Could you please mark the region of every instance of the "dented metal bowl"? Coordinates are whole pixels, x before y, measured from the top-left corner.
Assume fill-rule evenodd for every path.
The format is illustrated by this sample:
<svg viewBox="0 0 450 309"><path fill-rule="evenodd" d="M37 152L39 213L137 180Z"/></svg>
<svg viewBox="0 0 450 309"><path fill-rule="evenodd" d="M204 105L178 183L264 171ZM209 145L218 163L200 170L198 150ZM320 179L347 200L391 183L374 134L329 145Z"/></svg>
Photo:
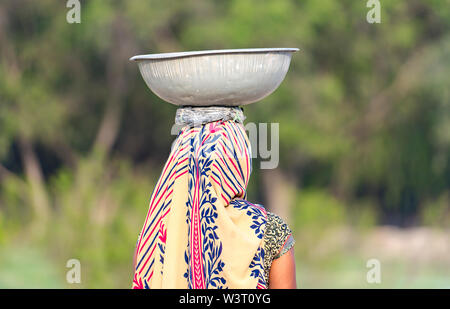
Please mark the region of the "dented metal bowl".
<svg viewBox="0 0 450 309"><path fill-rule="evenodd" d="M238 106L253 103L262 99L275 91L283 80L289 68L292 55L298 48L258 48L256 49L235 49L199 51L142 55L133 56L130 60L137 61L141 74L149 88L162 99L172 104L186 106Z"/></svg>

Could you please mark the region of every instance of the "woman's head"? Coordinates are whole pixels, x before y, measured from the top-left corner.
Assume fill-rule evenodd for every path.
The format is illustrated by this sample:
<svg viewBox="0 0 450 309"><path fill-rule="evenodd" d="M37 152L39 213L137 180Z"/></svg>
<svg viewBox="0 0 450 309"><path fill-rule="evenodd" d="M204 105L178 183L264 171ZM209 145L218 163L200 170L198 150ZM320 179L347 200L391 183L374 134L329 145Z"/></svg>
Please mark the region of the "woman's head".
<svg viewBox="0 0 450 309"><path fill-rule="evenodd" d="M243 125L230 120L228 121L217 121L194 127L184 127L181 131L172 149L172 153L176 152L189 146L190 160L202 167L201 173L208 177L217 196L226 206L234 198L245 198L250 175L252 163L251 158L251 146Z"/></svg>

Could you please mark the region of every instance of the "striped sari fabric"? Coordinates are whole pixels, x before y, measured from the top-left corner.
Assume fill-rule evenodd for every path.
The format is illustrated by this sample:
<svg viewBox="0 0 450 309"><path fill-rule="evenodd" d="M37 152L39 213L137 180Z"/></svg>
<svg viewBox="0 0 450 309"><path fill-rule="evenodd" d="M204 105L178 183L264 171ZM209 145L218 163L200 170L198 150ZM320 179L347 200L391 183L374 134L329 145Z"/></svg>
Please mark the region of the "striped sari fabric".
<svg viewBox="0 0 450 309"><path fill-rule="evenodd" d="M264 277L264 262L263 237L267 220L267 213L262 206L245 201L246 191L251 171L251 147L243 125L231 120L222 120L195 127L185 126L180 132L172 147L171 153L151 196L147 216L136 246L136 265L132 288L190 288L194 289L217 288L267 288L267 283Z"/></svg>

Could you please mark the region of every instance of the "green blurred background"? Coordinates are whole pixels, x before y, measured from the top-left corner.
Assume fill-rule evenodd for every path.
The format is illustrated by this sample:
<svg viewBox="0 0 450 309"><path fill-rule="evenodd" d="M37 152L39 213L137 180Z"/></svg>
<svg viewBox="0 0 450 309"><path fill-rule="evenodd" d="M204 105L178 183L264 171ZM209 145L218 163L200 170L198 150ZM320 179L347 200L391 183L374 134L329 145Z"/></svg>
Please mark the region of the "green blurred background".
<svg viewBox="0 0 450 309"><path fill-rule="evenodd" d="M133 250L147 211L149 197L174 138L170 133L176 107L163 102L147 88L135 64L127 60L135 54L214 49L270 47L297 47L302 50L294 55L289 72L278 90L259 103L245 107L247 121L280 124L280 163L277 169L261 170L256 159L248 198L287 219L296 237L297 280L300 288L450 288L450 2L445 0L381 0L381 24L371 24L366 21L367 1L296 0L168 1L81 1L81 24L68 24L66 1L2 0L0 4L0 288L127 288L131 287ZM67 284L66 279L66 262L73 257L81 261L81 284ZM368 284L366 263L371 257L381 261L382 284Z"/></svg>

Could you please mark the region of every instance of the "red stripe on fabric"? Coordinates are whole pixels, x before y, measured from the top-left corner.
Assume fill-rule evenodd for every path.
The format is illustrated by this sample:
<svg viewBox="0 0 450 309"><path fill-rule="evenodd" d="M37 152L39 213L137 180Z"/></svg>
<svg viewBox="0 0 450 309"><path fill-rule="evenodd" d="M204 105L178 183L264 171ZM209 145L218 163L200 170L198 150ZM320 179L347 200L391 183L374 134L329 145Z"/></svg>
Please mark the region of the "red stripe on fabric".
<svg viewBox="0 0 450 309"><path fill-rule="evenodd" d="M244 152L244 154L246 161L246 174L247 176L245 180L245 186L247 187L248 185L250 170L249 158L251 154L249 152L249 148L251 145L249 140L248 143L247 143L244 137L245 135L246 137L245 128L242 124L239 124L237 128L239 134L237 134L238 139L241 141ZM246 145L250 145L247 148Z"/></svg>
<svg viewBox="0 0 450 309"><path fill-rule="evenodd" d="M243 190L241 191L245 191L245 190L242 186L238 180L237 185ZM221 158L220 158L222 161L224 165L225 167L226 165L225 161ZM243 175L239 172L237 171L241 177L243 180ZM238 194L237 193L233 191L234 194ZM233 163L233 166L234 164L233 161L229 160ZM234 169L237 169L235 165L234 167L236 168ZM232 182L235 184L237 183Z"/></svg>
<svg viewBox="0 0 450 309"><path fill-rule="evenodd" d="M146 237L145 241L139 249L138 255L139 254L140 254L145 246L145 245L147 242L151 237L155 229L158 225L160 222L162 218L160 217L156 223L155 223L153 228L152 229L152 230Z"/></svg>
<svg viewBox="0 0 450 309"><path fill-rule="evenodd" d="M159 226L162 219L169 213L171 209L169 208L158 220L155 224L151 233L146 239L145 243L143 245L144 248L145 244L148 240L153 233L155 229L155 228ZM154 247L153 248L149 256L146 261L152 256L155 249L157 245L157 242L155 242L152 247ZM143 267L146 265L144 263L144 266L140 266ZM141 273L140 271L139 274Z"/></svg>
<svg viewBox="0 0 450 309"><path fill-rule="evenodd" d="M221 195L226 205L228 205L229 201L228 198L225 197L223 193Z"/></svg>
<svg viewBox="0 0 450 309"><path fill-rule="evenodd" d="M264 212L266 215L267 213L267 212L265 208L257 204L253 204L253 203L247 201L248 203Z"/></svg>
<svg viewBox="0 0 450 309"><path fill-rule="evenodd" d="M170 208L160 217L163 218L169 213L171 209Z"/></svg>
<svg viewBox="0 0 450 309"><path fill-rule="evenodd" d="M143 245L139 248L139 252L137 253L139 254L145 246L146 242L147 244L148 239L150 239L156 227L157 227L164 216L160 216L158 220L154 223L154 227L153 227L151 232L146 236L146 239ZM173 188L168 194L167 198L168 197L173 193ZM170 211L170 208L169 208L167 212Z"/></svg>
<svg viewBox="0 0 450 309"><path fill-rule="evenodd" d="M223 174L220 168L217 168L219 167L215 164L213 164L213 165L219 172L222 176L223 183L224 181L226 185L230 188L233 193L234 194L236 195L237 193L237 191L236 193L232 187L231 187L226 179L226 178Z"/></svg>
<svg viewBox="0 0 450 309"><path fill-rule="evenodd" d="M172 178L176 175L176 172L172 173L170 177L166 183L165 186L166 187L159 198L157 202L154 206L153 209L152 209L150 214L152 214L156 208L156 207L159 203L161 199L164 195L167 190L167 189L171 183Z"/></svg>
<svg viewBox="0 0 450 309"><path fill-rule="evenodd" d="M149 260L151 258L156 247L157 246L154 246L151 253L150 254L145 262L143 266L141 266L141 270L139 272L139 276L145 268L145 267Z"/></svg>
<svg viewBox="0 0 450 309"><path fill-rule="evenodd" d="M257 289L267 289L267 287L266 286L259 283L258 282Z"/></svg>
<svg viewBox="0 0 450 309"><path fill-rule="evenodd" d="M156 203L154 208L152 209L150 214L153 214L154 210L155 210L157 205L158 205L160 201L164 196L167 191L168 187L168 185L166 185L164 190L161 194L157 202ZM169 180L168 183L170 182L170 179L174 176L172 175Z"/></svg>
<svg viewBox="0 0 450 309"><path fill-rule="evenodd" d="M208 133L206 137L202 140L201 145L203 145L205 141L211 134L212 133Z"/></svg>
<svg viewBox="0 0 450 309"><path fill-rule="evenodd" d="M235 169L235 170L241 177L243 180L243 176L242 174L237 167L233 161L235 161L230 159L229 160L232 164ZM222 143L222 147L225 152L225 148L223 144ZM221 157L220 159L223 161L223 160ZM230 158L229 156L226 157Z"/></svg>
<svg viewBox="0 0 450 309"><path fill-rule="evenodd" d="M158 188L154 191L156 195L161 185L164 181L163 181L165 177L164 175L167 170L169 166L171 161L186 147L181 147L181 148L177 150L177 151L174 155L170 157L169 161L166 165L160 178L158 182ZM153 208L154 201L156 197L156 196L152 198L146 218L143 229L144 232L147 224L149 216L153 213L152 206ZM138 244L138 249L142 241L143 234L141 231L141 235Z"/></svg>
<svg viewBox="0 0 450 309"><path fill-rule="evenodd" d="M210 178L220 186L222 185L216 180L214 176L211 175Z"/></svg>
<svg viewBox="0 0 450 309"><path fill-rule="evenodd" d="M247 149L246 147L245 152L246 164L247 176L245 180L245 184L246 188L248 186L248 182L250 177L249 172L249 155L250 155L247 150Z"/></svg>
<svg viewBox="0 0 450 309"><path fill-rule="evenodd" d="M233 128L231 128L231 124L229 123L227 123L226 126L229 127L230 127L230 132L233 138L239 149L240 153L241 155L242 153L243 152L241 147L239 143L236 138Z"/></svg>
<svg viewBox="0 0 450 309"><path fill-rule="evenodd" d="M228 139L228 136L227 135L223 130L221 134L224 136L224 137Z"/></svg>
<svg viewBox="0 0 450 309"><path fill-rule="evenodd" d="M185 161L189 159L187 156L186 158L181 160L181 161L178 162L178 164L181 164Z"/></svg>
<svg viewBox="0 0 450 309"><path fill-rule="evenodd" d="M176 176L176 179L180 177L188 172L188 170L185 171L180 174Z"/></svg>
<svg viewBox="0 0 450 309"><path fill-rule="evenodd" d="M194 200L192 207L191 222L191 255L194 259L191 259L191 267L193 268L194 276L193 280L194 288L203 288L203 265L200 252L201 248L201 235L199 218L198 214L199 210L199 204L197 199L199 194L199 183L200 179L199 174L198 165L196 165L195 183Z"/></svg>
<svg viewBox="0 0 450 309"><path fill-rule="evenodd" d="M241 147L238 141L237 141L235 136L233 134L233 137L235 141L235 142L239 148L239 149L241 156L243 152Z"/></svg>

